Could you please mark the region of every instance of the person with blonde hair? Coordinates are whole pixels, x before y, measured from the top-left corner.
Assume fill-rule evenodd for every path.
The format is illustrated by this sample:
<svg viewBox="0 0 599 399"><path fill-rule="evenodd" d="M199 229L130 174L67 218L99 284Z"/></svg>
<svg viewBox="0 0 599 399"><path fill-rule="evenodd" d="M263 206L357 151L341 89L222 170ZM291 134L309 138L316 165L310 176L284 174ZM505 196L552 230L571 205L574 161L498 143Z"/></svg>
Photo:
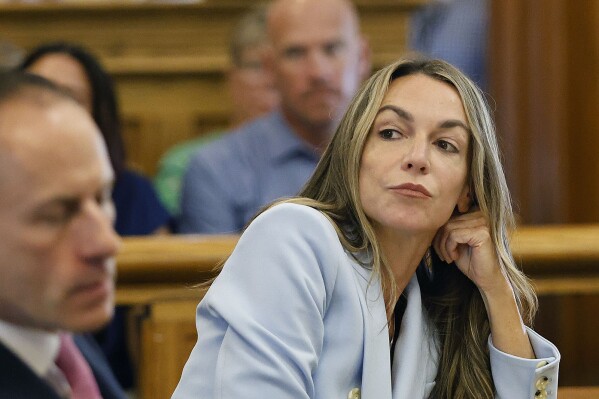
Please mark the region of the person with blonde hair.
<svg viewBox="0 0 599 399"><path fill-rule="evenodd" d="M198 340L185 367L173 398L208 397L231 398L419 398L556 398L560 354L555 346L529 328L536 309L536 297L529 281L516 266L507 240L514 221L490 112L481 91L462 73L442 60L402 59L372 75L353 100L314 174L297 197L276 202L259 214L247 227L234 250L197 309Z"/></svg>

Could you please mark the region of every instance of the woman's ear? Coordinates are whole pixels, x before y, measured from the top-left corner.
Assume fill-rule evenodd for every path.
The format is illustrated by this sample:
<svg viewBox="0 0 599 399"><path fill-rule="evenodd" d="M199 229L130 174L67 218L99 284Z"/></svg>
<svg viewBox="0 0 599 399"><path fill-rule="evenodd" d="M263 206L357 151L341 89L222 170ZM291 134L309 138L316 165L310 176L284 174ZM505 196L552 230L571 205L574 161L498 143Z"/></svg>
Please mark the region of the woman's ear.
<svg viewBox="0 0 599 399"><path fill-rule="evenodd" d="M463 189L458 199L457 206L458 210L460 213L464 213L468 212L470 208L473 203L472 195L470 191L470 188L468 184L466 184Z"/></svg>

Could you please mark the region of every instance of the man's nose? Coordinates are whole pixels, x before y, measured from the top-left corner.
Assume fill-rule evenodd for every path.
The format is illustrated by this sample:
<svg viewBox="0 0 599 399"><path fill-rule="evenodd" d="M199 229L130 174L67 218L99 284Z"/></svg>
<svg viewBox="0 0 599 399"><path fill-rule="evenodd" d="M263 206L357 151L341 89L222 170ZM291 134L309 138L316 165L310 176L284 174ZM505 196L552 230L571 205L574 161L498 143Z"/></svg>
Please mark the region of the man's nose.
<svg viewBox="0 0 599 399"><path fill-rule="evenodd" d="M83 206L82 213L76 222L77 224L75 228L76 240L79 254L84 257L90 259L101 259L101 260L115 256L120 248L121 241L113 227L113 220L111 213L112 204L100 204L92 200L88 200Z"/></svg>
<svg viewBox="0 0 599 399"><path fill-rule="evenodd" d="M331 73L332 69L332 60L322 51L313 51L308 54L307 60L307 68L309 76L313 79L318 80L323 80L328 79Z"/></svg>

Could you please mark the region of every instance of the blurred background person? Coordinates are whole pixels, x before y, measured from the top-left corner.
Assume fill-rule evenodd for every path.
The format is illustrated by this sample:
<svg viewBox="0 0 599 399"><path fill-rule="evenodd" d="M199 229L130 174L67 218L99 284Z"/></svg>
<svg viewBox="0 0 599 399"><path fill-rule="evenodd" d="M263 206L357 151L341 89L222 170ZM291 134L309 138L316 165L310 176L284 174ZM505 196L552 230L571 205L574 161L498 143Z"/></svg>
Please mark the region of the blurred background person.
<svg viewBox="0 0 599 399"><path fill-rule="evenodd" d="M127 167L125 150L121 133L121 119L112 79L93 55L83 48L75 44L62 42L44 44L32 50L25 58L19 68L46 78L66 89L89 111L101 132L108 148L111 163L115 171L116 178L112 195L117 214L115 229L121 236L144 235L167 231L170 216L159 200L149 180Z"/></svg>
<svg viewBox="0 0 599 399"><path fill-rule="evenodd" d="M277 0L270 5L267 18L269 46L265 65L272 74L281 97L280 107L272 112L243 126L200 149L192 158L185 174L181 198L180 233L237 233L262 206L280 197L295 195L310 176L353 95L362 81L370 72L370 52L368 44L361 34L357 12L353 4L346 0Z"/></svg>
<svg viewBox="0 0 599 399"><path fill-rule="evenodd" d="M271 75L265 71L263 63L264 53L267 46L266 21L266 12L267 6L263 5L252 9L243 16L234 28L230 39L229 52L231 65L227 75L227 80L231 104L231 113L230 128L235 128L247 122L271 111L279 104L279 95L275 87ZM195 139L179 144L168 151L160 160L159 167L154 183L160 199L174 217L179 214L181 185L183 177L191 156L202 146L220 136L224 132L213 132Z"/></svg>
<svg viewBox="0 0 599 399"><path fill-rule="evenodd" d="M4 40L0 39L0 72L10 71L16 67L21 61L24 55L24 50L18 46L9 41Z"/></svg>
<svg viewBox="0 0 599 399"><path fill-rule="evenodd" d="M489 0L433 0L414 12L410 20L409 47L413 50L434 58L439 58L449 62L461 70L484 89L488 87L486 66L487 58L489 15Z"/></svg>
<svg viewBox="0 0 599 399"><path fill-rule="evenodd" d="M119 238L113 228L114 210L110 194L114 176L103 141L97 128L90 116L73 98L46 80L34 75L12 73L0 75L0 240L0 397L15 399L41 398L54 399L124 399L125 395L113 375L100 349L88 333L99 329L109 321L114 307L115 256L119 247Z"/></svg>
<svg viewBox="0 0 599 399"><path fill-rule="evenodd" d="M38 47L26 56L19 68L46 78L68 91L92 116L104 138L115 175L115 179L112 196L116 211L115 229L121 236L144 235L167 232L170 216L159 200L150 181L126 166L126 156L121 133L121 122L118 104L111 78L94 56L80 46L69 43L48 43ZM123 387L128 389L134 386L134 373L127 342L126 307L117 307L115 315L108 327L95 336L107 357L116 376Z"/></svg>

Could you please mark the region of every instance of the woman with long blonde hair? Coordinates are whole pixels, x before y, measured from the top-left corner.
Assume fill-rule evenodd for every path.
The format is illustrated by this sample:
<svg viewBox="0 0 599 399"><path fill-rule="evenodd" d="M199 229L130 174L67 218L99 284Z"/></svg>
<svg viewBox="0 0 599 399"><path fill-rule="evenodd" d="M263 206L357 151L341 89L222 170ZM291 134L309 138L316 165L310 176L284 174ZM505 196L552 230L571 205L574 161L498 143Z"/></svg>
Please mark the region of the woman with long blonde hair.
<svg viewBox="0 0 599 399"><path fill-rule="evenodd" d="M513 217L490 113L480 90L459 71L443 61L406 59L396 62L373 75L355 97L313 175L298 197L280 201L267 208L251 222L197 310L198 339L173 398L201 397L288 398L494 398L556 398L559 357L556 347L529 328L536 310L536 298L528 280L515 266L508 243Z"/></svg>

